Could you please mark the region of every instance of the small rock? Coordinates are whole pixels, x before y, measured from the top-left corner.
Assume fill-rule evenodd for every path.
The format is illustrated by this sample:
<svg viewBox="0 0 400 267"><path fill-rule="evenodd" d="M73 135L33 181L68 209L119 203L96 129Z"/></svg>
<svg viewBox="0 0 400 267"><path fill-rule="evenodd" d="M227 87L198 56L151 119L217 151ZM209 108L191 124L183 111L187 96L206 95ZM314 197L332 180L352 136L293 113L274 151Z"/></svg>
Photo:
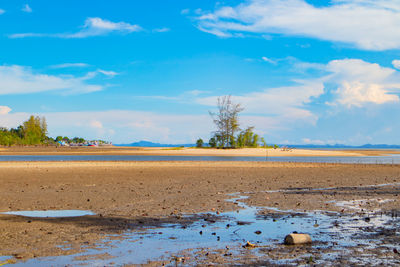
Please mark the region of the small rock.
<svg viewBox="0 0 400 267"><path fill-rule="evenodd" d="M250 243L252 242L247 241L247 243L242 247L247 248L255 248L256 246L257 245Z"/></svg>

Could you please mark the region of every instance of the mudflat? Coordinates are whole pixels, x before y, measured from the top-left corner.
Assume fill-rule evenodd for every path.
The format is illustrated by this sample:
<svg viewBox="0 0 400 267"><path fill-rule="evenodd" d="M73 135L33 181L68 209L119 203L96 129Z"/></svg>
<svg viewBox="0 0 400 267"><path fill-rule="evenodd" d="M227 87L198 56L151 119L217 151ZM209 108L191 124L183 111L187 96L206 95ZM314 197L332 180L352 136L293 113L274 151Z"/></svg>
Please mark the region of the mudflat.
<svg viewBox="0 0 400 267"><path fill-rule="evenodd" d="M304 211L321 210L351 213L355 211L334 204L338 201L366 200L360 207L366 209L386 211L399 208L400 165L320 164L312 163L236 162L0 162L0 212L27 210L91 210L97 215L68 218L31 218L0 214L0 255L11 255L18 261L38 257L71 254L96 246L106 235L119 234L142 225L156 226L162 223L175 222L190 223L190 219L181 216L185 214L196 214L200 212L210 212L215 213L240 209L235 203L224 201L232 197L228 194L239 193L250 197L244 202L252 206L271 207L287 210Z"/></svg>

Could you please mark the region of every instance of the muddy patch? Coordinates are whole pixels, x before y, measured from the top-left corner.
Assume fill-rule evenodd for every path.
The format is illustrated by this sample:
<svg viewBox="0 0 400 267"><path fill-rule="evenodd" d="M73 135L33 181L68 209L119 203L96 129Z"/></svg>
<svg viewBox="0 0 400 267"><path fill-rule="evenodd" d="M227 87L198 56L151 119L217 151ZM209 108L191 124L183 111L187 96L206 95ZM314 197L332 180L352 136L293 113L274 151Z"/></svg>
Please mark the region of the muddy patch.
<svg viewBox="0 0 400 267"><path fill-rule="evenodd" d="M72 255L33 259L26 262L17 262L16 266L26 264L31 266L54 265L127 265L131 264L168 265L174 266L178 264L191 265L225 264L254 265L289 265L307 264L330 265L334 262L346 265L350 264L371 265L379 264L394 265L400 264L400 257L396 246L400 241L397 225L400 221L396 211L388 212L358 212L351 214L318 211L312 212L299 212L274 208L262 208L249 206L244 203L247 197L239 194L232 194L229 200L240 207L239 211L220 213L206 213L190 216L174 216L165 220L160 220L156 223L144 220L120 233L108 234L105 240L81 253ZM284 236L292 232L306 233L310 235L313 241L311 245L291 246L283 245Z"/></svg>

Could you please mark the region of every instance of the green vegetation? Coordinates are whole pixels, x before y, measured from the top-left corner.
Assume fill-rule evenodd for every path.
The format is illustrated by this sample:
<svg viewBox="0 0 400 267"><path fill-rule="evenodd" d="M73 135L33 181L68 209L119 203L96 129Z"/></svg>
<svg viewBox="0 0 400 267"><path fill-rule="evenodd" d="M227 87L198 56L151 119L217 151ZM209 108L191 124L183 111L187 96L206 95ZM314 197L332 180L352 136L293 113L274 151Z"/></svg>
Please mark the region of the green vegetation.
<svg viewBox="0 0 400 267"><path fill-rule="evenodd" d="M239 115L244 109L238 104L233 103L230 96L222 96L224 97L219 97L217 102L218 112L209 112L217 129L209 140L208 145L213 148L240 148L249 147L254 148L259 147L272 148L277 148L278 145L268 146L264 138L255 133L254 132L254 127L248 127L243 130L240 128L239 119ZM203 139L199 139L196 143L198 147L202 147L203 143L199 146L199 141Z"/></svg>
<svg viewBox="0 0 400 267"><path fill-rule="evenodd" d="M202 148L204 144L204 142L200 137L196 142L196 147L198 148Z"/></svg>
<svg viewBox="0 0 400 267"><path fill-rule="evenodd" d="M4 127L0 128L0 145L10 146L15 145L31 145L46 144L55 142L47 136L47 124L45 118L36 116L30 116L30 118L21 125L16 128L13 128L9 130Z"/></svg>
<svg viewBox="0 0 400 267"><path fill-rule="evenodd" d="M108 142L100 140L92 141L88 141L83 138L75 137L71 139L65 136L58 136L54 139L47 136L47 123L44 117L35 116L31 115L28 120L24 122L19 127L15 128L8 129L0 126L0 145L4 146L23 145L69 145L73 146L93 144L97 144L101 145L108 144Z"/></svg>
<svg viewBox="0 0 400 267"><path fill-rule="evenodd" d="M231 96L224 96L218 98L217 106L218 108L218 113L209 112L217 129L214 135L218 147L236 147L236 139L235 134L240 130L238 118L239 114L244 109L238 104L234 104L231 99Z"/></svg>

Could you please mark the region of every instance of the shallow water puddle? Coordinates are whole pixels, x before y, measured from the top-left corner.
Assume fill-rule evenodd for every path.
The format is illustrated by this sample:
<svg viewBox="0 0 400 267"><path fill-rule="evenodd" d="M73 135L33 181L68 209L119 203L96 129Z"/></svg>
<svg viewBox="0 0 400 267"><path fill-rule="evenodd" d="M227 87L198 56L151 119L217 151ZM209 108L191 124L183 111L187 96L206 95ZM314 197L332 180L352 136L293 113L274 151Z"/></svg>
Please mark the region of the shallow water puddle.
<svg viewBox="0 0 400 267"><path fill-rule="evenodd" d="M358 246L362 250L385 246L382 242L370 242L375 237L369 236L377 233L371 230L367 233L363 230L375 227L382 229L393 227L392 220L396 219L386 215L370 215L360 214L354 216L320 212L308 213L301 213L290 211L283 211L271 208L275 213L261 214L261 208L247 206L241 201L247 197L235 194L229 201L236 202L243 210L222 213L218 215L216 220L214 215L203 214L203 219L186 226L179 224L165 224L158 228L147 228L126 232L122 235L112 235L98 246L100 250L89 250L83 253L67 256L33 259L25 263L17 263L16 266L29 263L29 266L83 264L94 266L136 264L142 264L151 261L164 261L168 263L175 264L176 259L188 254L193 258L190 264L196 265L197 261L194 257L201 257L206 251L225 250L229 247L229 258L240 257L241 252L251 253L257 257L267 257L270 261L270 252L277 248L284 249L282 242L286 235L295 231L310 234L313 240L313 245L308 247L317 251L329 249L329 253L322 253L316 263L329 262L336 257L352 253L345 248L352 246ZM241 246L248 241L258 246L250 252ZM293 263L292 259L279 258L271 262L275 263ZM365 253L359 253L357 262L361 262L370 256ZM100 253L106 253L109 257L94 257ZM262 249L270 248L268 254ZM308 252L300 255L309 257ZM112 238L119 237L119 241ZM386 261L390 263L390 258Z"/></svg>
<svg viewBox="0 0 400 267"><path fill-rule="evenodd" d="M52 218L73 217L77 217L89 215L94 215L96 214L92 212L87 210L46 210L42 211L14 211L4 212L0 213L1 214L13 215L29 217L44 218Z"/></svg>
<svg viewBox="0 0 400 267"><path fill-rule="evenodd" d="M13 257L7 256L0 256L0 266L2 266L13 263L14 261L13 262Z"/></svg>
<svg viewBox="0 0 400 267"><path fill-rule="evenodd" d="M345 209L358 211L362 211L366 209L370 210L372 209L368 207L371 203L382 204L389 202L393 202L395 200L393 199L357 199L359 200L339 201L330 201L326 203L333 203L338 207L344 208ZM377 212L377 209L372 210Z"/></svg>

